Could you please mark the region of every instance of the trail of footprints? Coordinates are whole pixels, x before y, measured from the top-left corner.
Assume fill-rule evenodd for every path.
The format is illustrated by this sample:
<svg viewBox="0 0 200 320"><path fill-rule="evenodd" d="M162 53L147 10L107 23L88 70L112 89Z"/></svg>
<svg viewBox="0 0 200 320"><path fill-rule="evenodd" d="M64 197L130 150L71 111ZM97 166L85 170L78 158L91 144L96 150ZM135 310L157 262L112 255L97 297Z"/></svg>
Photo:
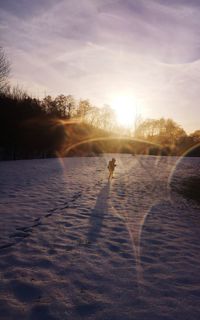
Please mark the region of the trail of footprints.
<svg viewBox="0 0 200 320"><path fill-rule="evenodd" d="M2 245L0 245L0 250L2 250L13 246L22 241L30 235L34 228L39 226L42 225L43 220L50 217L51 216L57 211L59 211L68 208L74 208L74 204L78 198L80 198L82 194L82 192L76 192L69 201L65 202L62 206L56 207L52 209L48 210L48 213L41 217L39 217L33 220L33 224L32 224L28 226L16 227L16 232L13 233L9 235L9 239L8 242Z"/></svg>
<svg viewBox="0 0 200 320"><path fill-rule="evenodd" d="M16 232L13 233L9 235L9 238L7 243L0 245L0 251L4 249L6 249L13 246L22 241L30 235L34 228L39 226L42 225L43 220L52 216L55 212L69 208L75 208L75 202L82 196L82 192L80 191L75 193L74 193L71 199L64 203L61 206L53 208L47 211L48 213L41 217L39 217L33 220L33 224L32 224L28 226L16 227ZM102 180L97 182L94 186L95 187L101 184ZM87 194L91 188L92 187L89 187L85 189L86 193Z"/></svg>

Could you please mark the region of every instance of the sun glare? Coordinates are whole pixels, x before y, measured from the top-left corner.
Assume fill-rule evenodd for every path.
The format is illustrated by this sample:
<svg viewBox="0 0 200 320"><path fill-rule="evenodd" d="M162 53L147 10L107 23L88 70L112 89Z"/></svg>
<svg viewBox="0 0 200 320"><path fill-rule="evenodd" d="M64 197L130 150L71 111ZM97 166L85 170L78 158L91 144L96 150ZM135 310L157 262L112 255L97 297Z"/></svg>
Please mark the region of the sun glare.
<svg viewBox="0 0 200 320"><path fill-rule="evenodd" d="M116 114L117 120L119 124L125 127L130 127L134 125L134 123L136 116L137 108L136 101L133 96L129 95L121 95L114 98L113 98L111 102L111 106L114 110Z"/></svg>

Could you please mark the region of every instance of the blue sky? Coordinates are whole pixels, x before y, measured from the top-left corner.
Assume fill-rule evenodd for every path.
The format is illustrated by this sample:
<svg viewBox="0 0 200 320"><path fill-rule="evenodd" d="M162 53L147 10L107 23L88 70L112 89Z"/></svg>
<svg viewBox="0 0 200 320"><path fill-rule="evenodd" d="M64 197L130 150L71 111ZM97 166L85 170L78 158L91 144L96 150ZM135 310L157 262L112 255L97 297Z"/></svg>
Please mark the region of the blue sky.
<svg viewBox="0 0 200 320"><path fill-rule="evenodd" d="M46 94L72 94L77 98L89 98L95 105L112 104L113 99L118 95L129 95L134 96L137 103L137 112L141 114L143 118L171 117L185 128L189 132L200 128L199 106L200 98L200 1L172 0L49 0L1 0L0 7L0 43L5 49L12 63L11 83L17 83L35 95L42 97Z"/></svg>

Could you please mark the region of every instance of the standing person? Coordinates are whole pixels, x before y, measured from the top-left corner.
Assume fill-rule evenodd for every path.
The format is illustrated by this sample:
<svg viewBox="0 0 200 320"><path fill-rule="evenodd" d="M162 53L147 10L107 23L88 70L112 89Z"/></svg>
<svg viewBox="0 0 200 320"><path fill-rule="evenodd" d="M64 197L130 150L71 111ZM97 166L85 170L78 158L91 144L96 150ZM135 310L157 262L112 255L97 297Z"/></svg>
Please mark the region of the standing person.
<svg viewBox="0 0 200 320"><path fill-rule="evenodd" d="M113 159L109 161L108 165L109 175L108 180L112 179L113 177L114 170L116 166L115 161L116 163L116 159L115 158L111 158Z"/></svg>

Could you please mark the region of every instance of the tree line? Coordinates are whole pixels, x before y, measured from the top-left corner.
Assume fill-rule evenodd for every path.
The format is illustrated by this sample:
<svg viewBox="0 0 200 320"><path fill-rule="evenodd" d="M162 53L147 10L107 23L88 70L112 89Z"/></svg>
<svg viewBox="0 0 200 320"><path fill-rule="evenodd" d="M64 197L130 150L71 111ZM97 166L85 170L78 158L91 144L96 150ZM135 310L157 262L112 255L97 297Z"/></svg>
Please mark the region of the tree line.
<svg viewBox="0 0 200 320"><path fill-rule="evenodd" d="M84 136L88 135L89 130L91 135L103 135L112 129L113 117L113 110L108 107L98 108L94 106L87 100L76 101L72 95L66 95L61 94L54 98L47 96L43 99L37 99L30 96L25 92L17 87L13 88L8 87L0 92L0 150L1 158L11 159L29 157L52 156L65 145L72 141L72 136L77 135L76 140L84 139Z"/></svg>
<svg viewBox="0 0 200 320"><path fill-rule="evenodd" d="M163 154L181 155L190 151L190 155L200 155L199 151L200 137L200 130L196 130L192 133L188 135L183 128L172 119L167 119L162 118L158 119L147 119L138 124L135 131L135 137L154 143L158 145L152 148L152 153L159 153L159 150L162 149Z"/></svg>
<svg viewBox="0 0 200 320"><path fill-rule="evenodd" d="M155 154L166 154L179 155L196 146L200 143L200 129L187 136L183 128L171 119L152 119L142 120L138 117L133 125L133 130L128 132L117 124L114 110L110 106L106 105L101 108L93 105L89 100L82 99L78 101L71 95L67 95L61 94L55 97L48 95L42 99L32 97L26 92L18 87L9 87L8 80L10 69L10 65L2 48L0 48L0 159L14 159L55 156L62 151L62 155L65 155L65 149L71 144L77 143L83 140L95 140L95 138L115 136L119 137L126 134L130 140L127 147L119 150L127 150L132 153L137 152ZM83 151L93 150L94 154L99 152L104 148L100 143L88 149L87 147ZM131 139L136 139L142 143L143 148L136 148ZM109 152L114 144L114 140L108 144L104 150ZM151 148L147 143L151 142ZM147 142L146 146L142 142Z"/></svg>

